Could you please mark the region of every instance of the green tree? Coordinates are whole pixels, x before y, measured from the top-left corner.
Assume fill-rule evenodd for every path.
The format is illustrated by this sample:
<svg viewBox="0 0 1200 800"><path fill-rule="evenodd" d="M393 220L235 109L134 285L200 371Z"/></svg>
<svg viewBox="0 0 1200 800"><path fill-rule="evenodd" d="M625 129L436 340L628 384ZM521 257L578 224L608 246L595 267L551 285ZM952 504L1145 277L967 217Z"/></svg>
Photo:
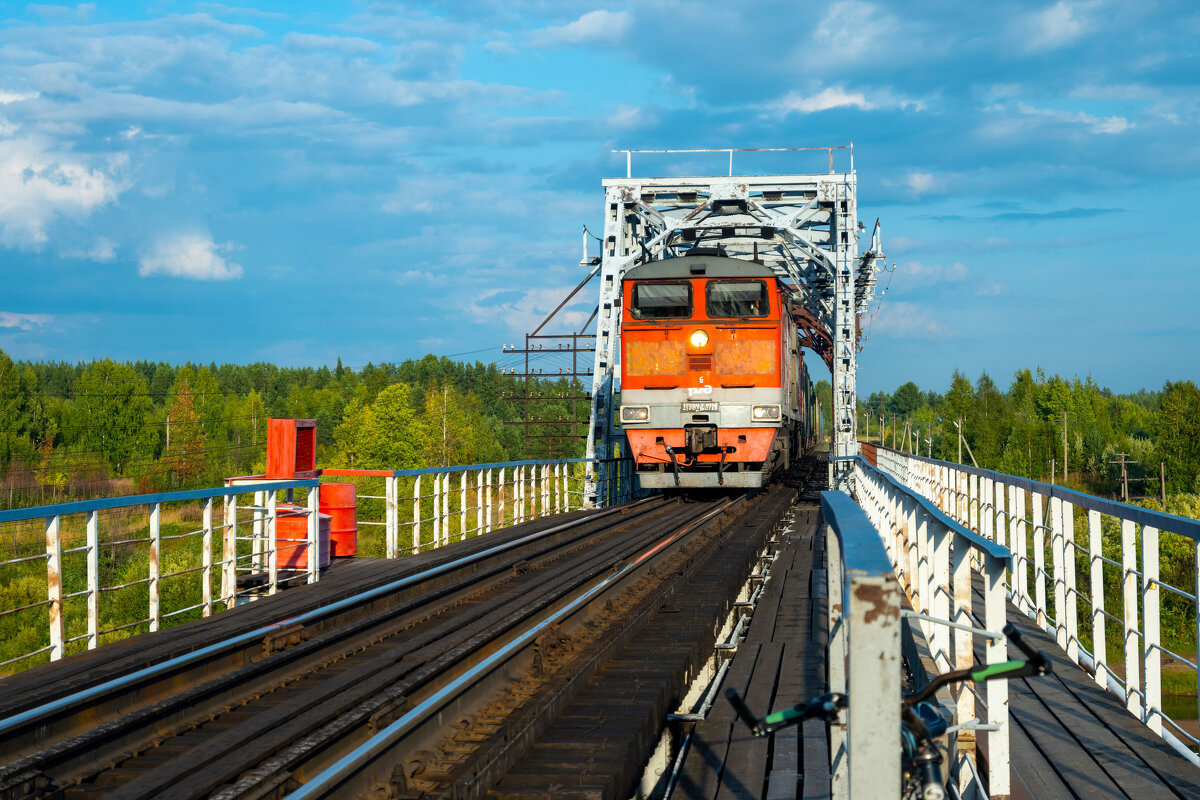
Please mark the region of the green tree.
<svg viewBox="0 0 1200 800"><path fill-rule="evenodd" d="M105 460L116 475L127 475L136 458L149 456L155 437L149 426L152 406L146 381L130 366L105 359L92 363L79 378L74 402L81 448Z"/></svg>
<svg viewBox="0 0 1200 800"><path fill-rule="evenodd" d="M1195 486L1200 470L1200 390L1192 381L1166 382L1162 394L1160 411L1154 428L1156 443L1154 451L1155 460L1165 463L1169 487L1172 492L1191 491Z"/></svg>
<svg viewBox="0 0 1200 800"><path fill-rule="evenodd" d="M165 460L181 485L188 486L196 479L205 474L207 437L202 425L194 396L187 378L182 376L178 379L167 417L169 436L165 454Z"/></svg>

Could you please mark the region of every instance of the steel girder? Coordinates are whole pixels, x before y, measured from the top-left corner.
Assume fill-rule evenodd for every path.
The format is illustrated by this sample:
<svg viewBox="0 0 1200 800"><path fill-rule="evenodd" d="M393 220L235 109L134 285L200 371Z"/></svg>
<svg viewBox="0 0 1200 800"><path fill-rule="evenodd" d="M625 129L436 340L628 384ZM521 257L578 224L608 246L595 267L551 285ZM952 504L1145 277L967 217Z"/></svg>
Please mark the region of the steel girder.
<svg viewBox="0 0 1200 800"><path fill-rule="evenodd" d="M882 260L879 222L874 228L870 250L859 256L855 171L842 173L765 176L626 178L605 179L605 220L600 268L601 279L587 457L597 462L616 457L621 434L614 415L614 393L619 392L620 312L617 301L624 272L637 264L683 255L694 247L718 247L725 256L758 260L770 268L793 293L792 308L803 333L799 344L813 348L831 368L834 391L832 464L836 485L847 487L852 470L848 458L858 453L856 434L856 359L859 335L857 319L872 299L877 262ZM597 487L609 479L611 466L598 462L585 490L589 501L595 502Z"/></svg>

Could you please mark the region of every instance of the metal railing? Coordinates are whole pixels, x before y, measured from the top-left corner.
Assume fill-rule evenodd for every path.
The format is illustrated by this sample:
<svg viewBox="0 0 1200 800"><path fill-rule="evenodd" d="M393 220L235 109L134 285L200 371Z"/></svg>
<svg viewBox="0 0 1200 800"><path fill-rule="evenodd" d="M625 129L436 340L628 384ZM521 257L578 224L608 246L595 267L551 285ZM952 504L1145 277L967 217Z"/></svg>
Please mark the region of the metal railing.
<svg viewBox="0 0 1200 800"><path fill-rule="evenodd" d="M991 665L1007 661L1007 643L1003 631L1006 615L1005 575L1013 560L1008 549L966 528L903 483L859 456L855 461L855 485L859 503L885 543L887 555L911 606L912 621L919 625L939 673L975 667L974 635L985 638L985 661ZM954 715L959 729L955 773L961 794L966 797L976 777L975 764L964 764L961 758L973 756L974 731L986 731L989 796L1008 796L1011 792L1008 698L1007 681L986 682L984 695L971 683L960 683L952 692L955 702ZM972 593L976 572L983 576L983 609L974 608ZM976 723L976 698L983 700L986 720Z"/></svg>
<svg viewBox="0 0 1200 800"><path fill-rule="evenodd" d="M1071 490L1064 487L977 468L882 449L878 450L878 465L954 519L992 541L1007 545L1014 555L1006 589L1013 604L1053 636L1069 657L1092 674L1097 684L1121 698L1129 711L1188 759L1200 766L1200 741L1163 709L1163 664L1189 677L1189 697L1200 672L1193 653L1200 640L1200 569L1200 522ZM1193 657L1169 649L1161 636L1164 607L1191 627L1182 649L1189 649ZM1166 563L1160 544L1168 540L1171 557L1191 566L1192 578L1187 587L1171 585L1160 577ZM1187 717L1200 715L1194 696ZM1110 660L1110 641L1119 641L1115 659Z"/></svg>
<svg viewBox="0 0 1200 800"><path fill-rule="evenodd" d="M831 724L831 765L832 797L840 799L855 797L899 797L900 756L898 747L900 726L900 589L882 541L864 511L843 493L827 491L821 494L822 515L826 526L827 581L829 602L829 690L845 694L850 699L844 721Z"/></svg>
<svg viewBox="0 0 1200 800"><path fill-rule="evenodd" d="M0 663L0 672L23 668L127 636L213 613L276 592L288 583L317 582L324 555L320 523L320 482L316 479L281 481L254 477L231 480L227 487L110 498L0 511L0 543L9 544L13 557L0 561L0 635L8 644ZM369 543L373 530L383 529L382 540L366 554L395 558L552 514L564 513L584 505L585 458L553 461L523 461L411 470L323 470L321 476L365 479L364 487L356 487L357 523ZM614 459L610 478L600 483L599 498L604 506L631 500L633 485L628 459ZM303 535L280 533L280 518L304 516Z"/></svg>
<svg viewBox="0 0 1200 800"><path fill-rule="evenodd" d="M318 480L298 480L93 500L0 511L15 557L0 561L0 584L9 589L41 582L43 601L9 592L7 607L0 607L0 623L13 626L3 633L34 640L32 648L0 662L3 669L43 654L51 661L60 659L71 649L95 649L103 639L121 638L138 627L152 632L185 616L210 616L218 603L228 609L239 602L238 572L263 571L266 592L272 593L289 581L314 582L317 578L317 558L300 570L280 566L280 552L312 551L317 541ZM277 492L306 491L306 506L286 512L307 517L304 540L277 540L275 536L278 515ZM41 615L40 625L14 625L22 616ZM249 524L239 523L239 511L250 511ZM215 519L217 499L223 506L219 525ZM247 496L257 499L244 505Z"/></svg>

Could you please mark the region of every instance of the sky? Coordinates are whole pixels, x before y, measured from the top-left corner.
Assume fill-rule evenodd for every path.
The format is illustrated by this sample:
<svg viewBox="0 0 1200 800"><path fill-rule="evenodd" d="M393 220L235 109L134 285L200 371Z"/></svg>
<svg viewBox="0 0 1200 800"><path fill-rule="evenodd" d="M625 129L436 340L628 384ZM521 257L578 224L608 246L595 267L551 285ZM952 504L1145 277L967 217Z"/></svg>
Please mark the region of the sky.
<svg viewBox="0 0 1200 800"><path fill-rule="evenodd" d="M507 364L500 346L519 342L580 280L581 226L602 230L604 177L623 175L625 158L613 148L792 147L854 143L861 220L881 218L888 263L877 304L865 318L859 378L861 395L909 381L944 392L956 368L974 379L985 370L1004 387L1021 367L1086 378L1121 393L1200 376L1200 256L1193 241L1200 218L1200 6L1186 0L1016 2L688 2L661 0L600 6L570 2L262 3L249 7L151 0L62 6L0 2L0 349L19 359L80 361L99 358L361 366L435 353ZM719 174L727 165L719 156L641 156L634 174ZM749 174L820 171L811 155L742 154L734 165ZM568 307L564 323L581 324L595 298ZM810 356L815 378L826 369Z"/></svg>

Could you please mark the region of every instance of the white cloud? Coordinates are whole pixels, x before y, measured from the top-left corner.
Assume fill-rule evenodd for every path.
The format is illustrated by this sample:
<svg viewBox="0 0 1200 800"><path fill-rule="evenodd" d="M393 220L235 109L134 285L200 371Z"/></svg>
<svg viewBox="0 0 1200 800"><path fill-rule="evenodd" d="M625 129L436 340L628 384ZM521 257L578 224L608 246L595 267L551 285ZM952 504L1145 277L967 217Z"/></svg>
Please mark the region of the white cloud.
<svg viewBox="0 0 1200 800"><path fill-rule="evenodd" d="M1092 22L1087 13L1096 4L1092 3L1073 3L1066 0L1061 0L1054 5L1027 15L1018 26L1019 33L1029 51L1040 51L1056 49L1069 45L1091 30Z"/></svg>
<svg viewBox="0 0 1200 800"><path fill-rule="evenodd" d="M899 301L889 301L880 305L879 312L872 325L872 331L903 339L934 340L946 337L948 333L946 327L939 322L931 311L915 304Z"/></svg>
<svg viewBox="0 0 1200 800"><path fill-rule="evenodd" d="M36 327L40 327L52 321L54 317L50 315L40 314L23 314L14 312L0 311L0 328L18 329L24 331L29 331Z"/></svg>
<svg viewBox="0 0 1200 800"><path fill-rule="evenodd" d="M515 55L517 52L516 48L509 42L502 40L494 40L484 43L483 48L493 55L502 56Z"/></svg>
<svg viewBox="0 0 1200 800"><path fill-rule="evenodd" d="M843 0L832 4L818 25L813 35L814 46L820 50L823 56L844 60L857 60L868 54L878 43L887 31L895 27L895 21L883 13L874 5L858 0Z"/></svg>
<svg viewBox="0 0 1200 800"><path fill-rule="evenodd" d="M296 51L305 52L321 50L333 50L349 55L361 55L378 52L383 49L380 44L365 38L355 37L328 36L298 33L288 33L282 38L285 48Z"/></svg>
<svg viewBox="0 0 1200 800"><path fill-rule="evenodd" d="M866 110L873 109L874 105L868 102L864 94L860 92L848 92L840 87L827 87L813 95L805 96L795 92L790 92L773 107L785 114L794 112L811 113L842 107L855 107Z"/></svg>
<svg viewBox="0 0 1200 800"><path fill-rule="evenodd" d="M85 259L102 263L112 262L116 257L116 246L113 241L105 237L99 237L90 249L70 249L63 252L64 257L71 258Z"/></svg>
<svg viewBox="0 0 1200 800"><path fill-rule="evenodd" d="M624 129L647 126L654 123L654 117L648 114L639 106L620 104L615 111L605 119L605 124L608 128L617 129Z"/></svg>
<svg viewBox="0 0 1200 800"><path fill-rule="evenodd" d="M8 246L38 248L48 240L48 227L60 216L85 217L98 208L115 200L127 188L122 178L129 161L124 154L111 156L103 166L92 164L83 156L53 152L42 140L27 138L0 140L0 242Z"/></svg>
<svg viewBox="0 0 1200 800"><path fill-rule="evenodd" d="M1109 134L1119 134L1135 125L1122 116L1099 117L1083 112L1072 112L1063 110L1039 108L1025 103L1018 103L1018 109L1022 115L1046 118L1058 122L1085 125L1092 133Z"/></svg>
<svg viewBox="0 0 1200 800"><path fill-rule="evenodd" d="M902 277L905 283L915 285L924 285L949 282L956 283L966 280L970 275L970 269L961 262L955 262L949 265L927 264L917 261L902 263L898 269L898 277Z"/></svg>
<svg viewBox="0 0 1200 800"><path fill-rule="evenodd" d="M586 13L570 23L538 29L529 33L529 42L535 46L550 47L597 43L614 43L620 40L630 28L633 22L631 13L624 11L593 10Z"/></svg>
<svg viewBox="0 0 1200 800"><path fill-rule="evenodd" d="M764 107L768 112L786 115L793 113L815 113L837 108L857 108L863 110L871 110L884 108L920 111L924 110L924 103L894 96L890 90L879 90L868 93L863 91L850 91L841 86L831 86L809 94L792 91L780 99L768 104Z"/></svg>
<svg viewBox="0 0 1200 800"><path fill-rule="evenodd" d="M15 103L21 101L35 98L39 96L39 92L23 93L12 92L0 89L0 105Z"/></svg>
<svg viewBox="0 0 1200 800"><path fill-rule="evenodd" d="M209 234L178 234L158 239L149 252L140 259L139 274L144 277L156 274L198 280L225 280L241 278L243 272L241 265L229 261L220 254L232 251L237 246L230 242L221 244L215 243Z"/></svg>

